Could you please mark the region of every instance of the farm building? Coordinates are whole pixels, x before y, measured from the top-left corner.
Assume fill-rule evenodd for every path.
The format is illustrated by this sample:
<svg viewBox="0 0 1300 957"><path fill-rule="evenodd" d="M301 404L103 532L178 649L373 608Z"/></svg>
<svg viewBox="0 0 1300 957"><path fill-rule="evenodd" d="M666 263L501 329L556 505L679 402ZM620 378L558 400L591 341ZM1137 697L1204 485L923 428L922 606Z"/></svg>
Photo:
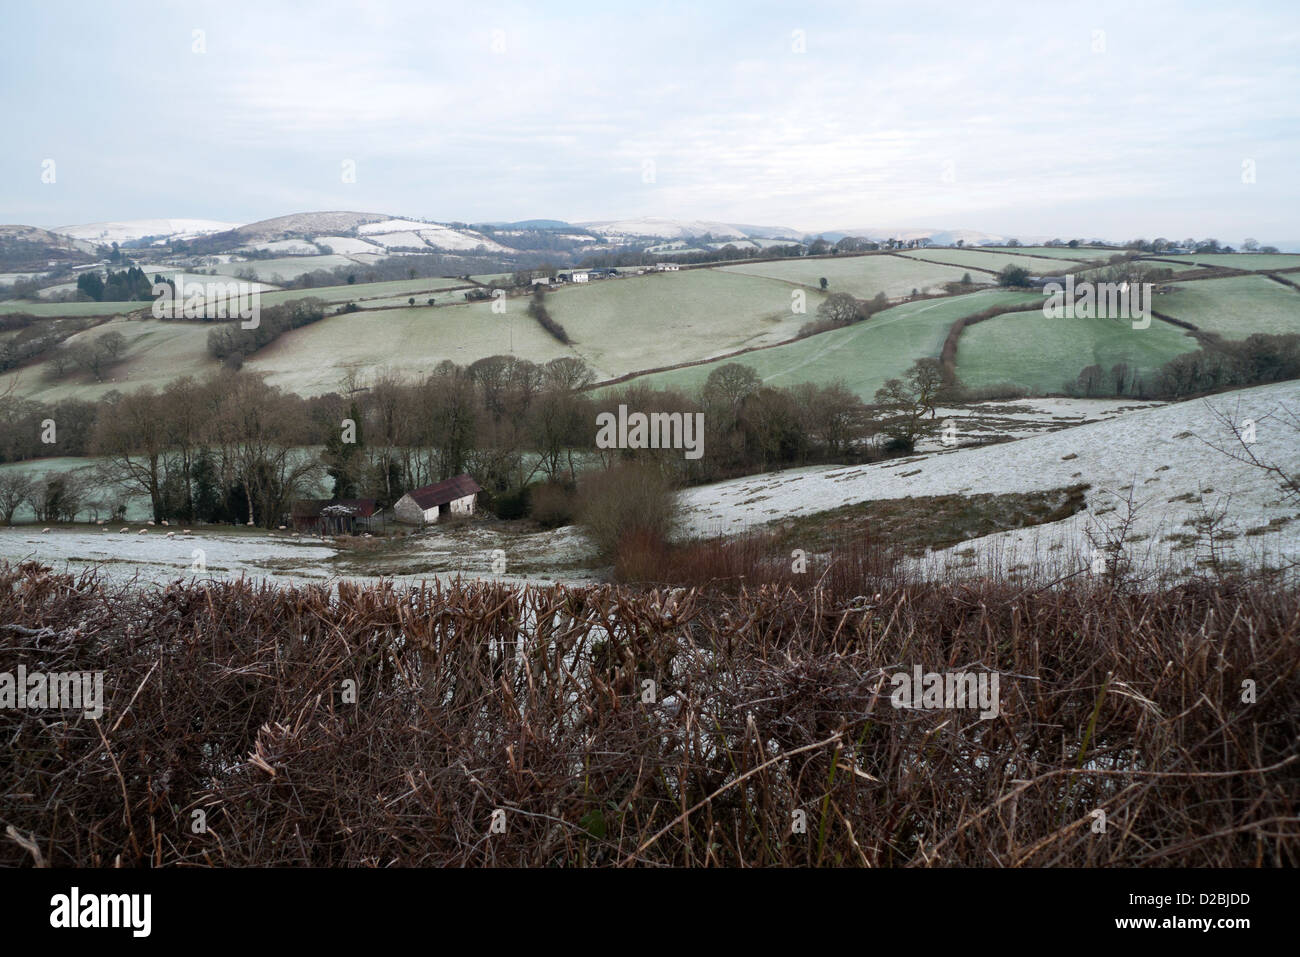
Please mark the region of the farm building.
<svg viewBox="0 0 1300 957"><path fill-rule="evenodd" d="M394 513L398 521L409 524L434 524L444 515L473 514L477 495L482 489L468 474L461 474L438 483L410 491L401 497L394 505Z"/></svg>
<svg viewBox="0 0 1300 957"><path fill-rule="evenodd" d="M675 263L660 263L655 266L657 271L665 272L668 271L679 271L679 265Z"/></svg>
<svg viewBox="0 0 1300 957"><path fill-rule="evenodd" d="M335 499L331 500L301 500L293 502L291 508L291 524L296 531L320 534L352 534L359 530L369 530L377 508L376 499Z"/></svg>
<svg viewBox="0 0 1300 957"><path fill-rule="evenodd" d="M585 271L576 271L572 273L571 281L575 283L589 282L589 274Z"/></svg>

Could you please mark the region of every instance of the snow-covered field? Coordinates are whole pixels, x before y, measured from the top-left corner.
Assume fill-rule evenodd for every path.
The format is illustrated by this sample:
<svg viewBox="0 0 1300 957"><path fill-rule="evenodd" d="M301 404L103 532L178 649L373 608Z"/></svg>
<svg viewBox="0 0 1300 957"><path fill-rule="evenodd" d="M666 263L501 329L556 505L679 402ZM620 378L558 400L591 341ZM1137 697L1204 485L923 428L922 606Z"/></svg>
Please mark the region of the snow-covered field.
<svg viewBox="0 0 1300 957"><path fill-rule="evenodd" d="M313 240L322 251L327 248L335 254L346 255L352 255L360 253L382 253L382 247L362 239L350 237L334 236L318 236Z"/></svg>
<svg viewBox="0 0 1300 957"><path fill-rule="evenodd" d="M312 566L333 556L335 550L307 537L295 539L291 533L258 533L250 534L200 531L188 536L175 528L175 538L166 537L168 529L156 526L139 535L141 524L103 526L104 531L54 528L46 534L36 525L0 529L0 558L15 562L34 559L60 570L81 571L95 566L111 581L137 579L156 583L182 578L228 578L247 577L299 582L328 579L331 575ZM123 527L130 528L125 535L118 531Z"/></svg>
<svg viewBox="0 0 1300 957"><path fill-rule="evenodd" d="M1254 455L1293 474L1300 470L1300 434L1285 427L1277 414L1281 406L1300 414L1300 382L1288 382L1160 407L1136 410L1088 424L991 446L955 450L858 467L808 468L729 481L684 492L685 534L736 532L788 516L802 516L862 501L957 494L1001 494L1055 489L1088 482L1087 508L1062 522L993 534L931 555L926 565L934 573L950 569L982 574L1027 565L1041 572L1070 573L1092 560L1094 544L1104 543L1127 514L1130 491L1136 508L1124 555L1139 568L1188 572L1200 556L1193 523L1206 512L1226 508L1222 558L1248 565L1280 565L1300 558L1300 520L1296 506L1285 504L1272 477L1212 447L1241 450L1233 433L1213 415L1216 408L1243 429L1247 418L1255 421Z"/></svg>
<svg viewBox="0 0 1300 957"><path fill-rule="evenodd" d="M84 526L56 527L45 533L39 524L0 529L0 559L16 563L34 559L61 571L76 573L93 569L112 582L166 583L178 579L235 579L240 577L280 584L332 583L341 579L373 583L383 579L411 583L427 580L461 577L521 582L588 582L595 579L590 546L582 533L573 527L523 535L495 522L425 529L387 550L340 550L332 541L286 531L203 528L188 534L183 529L129 523L103 526L103 531Z"/></svg>
<svg viewBox="0 0 1300 957"><path fill-rule="evenodd" d="M494 252L508 252L505 247L479 233L469 230L459 230L437 224L425 223L410 220L395 219L379 222L367 223L357 227L357 232L371 241L387 248L422 248L427 246L445 250L473 250L480 246Z"/></svg>
<svg viewBox="0 0 1300 957"><path fill-rule="evenodd" d="M955 433L954 440L958 447L994 437L1017 439L1113 418L1132 411L1161 407L1162 402L1131 399L1085 399L1057 397L991 401L951 408L941 407L936 409L935 421L941 425L951 420ZM944 451L942 428L918 442L917 451L922 453Z"/></svg>

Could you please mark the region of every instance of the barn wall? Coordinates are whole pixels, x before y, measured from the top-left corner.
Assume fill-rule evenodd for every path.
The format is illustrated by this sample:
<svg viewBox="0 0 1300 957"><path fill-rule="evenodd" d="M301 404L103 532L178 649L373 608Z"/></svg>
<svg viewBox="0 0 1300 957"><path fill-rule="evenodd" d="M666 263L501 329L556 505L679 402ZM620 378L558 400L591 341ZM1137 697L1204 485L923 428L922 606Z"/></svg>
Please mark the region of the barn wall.
<svg viewBox="0 0 1300 957"><path fill-rule="evenodd" d="M425 520L425 513L409 495L404 495L394 504L394 513L397 520L404 523L416 525L422 524Z"/></svg>

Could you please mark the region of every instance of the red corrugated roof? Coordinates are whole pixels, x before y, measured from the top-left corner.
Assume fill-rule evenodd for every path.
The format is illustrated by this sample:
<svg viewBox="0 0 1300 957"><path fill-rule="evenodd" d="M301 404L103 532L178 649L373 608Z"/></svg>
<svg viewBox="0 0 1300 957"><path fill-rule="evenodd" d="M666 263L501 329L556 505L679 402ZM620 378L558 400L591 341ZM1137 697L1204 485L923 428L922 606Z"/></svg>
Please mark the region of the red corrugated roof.
<svg viewBox="0 0 1300 957"><path fill-rule="evenodd" d="M420 508L427 510L476 493L483 490L469 474L461 474L438 483L413 490L407 493Z"/></svg>

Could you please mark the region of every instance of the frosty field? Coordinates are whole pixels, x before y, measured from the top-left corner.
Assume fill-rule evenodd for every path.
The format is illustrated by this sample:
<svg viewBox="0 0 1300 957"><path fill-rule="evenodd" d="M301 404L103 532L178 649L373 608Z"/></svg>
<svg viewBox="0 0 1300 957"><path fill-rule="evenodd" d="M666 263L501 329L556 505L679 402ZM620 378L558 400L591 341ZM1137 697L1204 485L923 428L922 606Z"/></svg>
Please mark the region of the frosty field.
<svg viewBox="0 0 1300 957"><path fill-rule="evenodd" d="M1022 246L1020 247L979 247L993 252L1053 259L1060 259L1082 263L1106 259L1121 250L1082 247L1072 248L1066 247ZM1064 268L1070 268L1068 262Z"/></svg>
<svg viewBox="0 0 1300 957"><path fill-rule="evenodd" d="M810 288L818 288L821 276L829 280L828 292L847 292L859 298L869 299L882 292L891 299L909 295L914 288L926 292L940 292L944 283L960 281L965 270L956 266L950 267L936 265L885 253L873 253L864 255L808 260L785 260L720 267L713 271L763 277Z"/></svg>
<svg viewBox="0 0 1300 957"><path fill-rule="evenodd" d="M919 259L927 259L950 264L963 269L975 268L997 272L1009 265L1025 268L1035 275L1062 273L1070 268L1070 264L1057 259L1043 258L1012 253L989 252L960 249L920 249L900 252L899 255Z"/></svg>
<svg viewBox="0 0 1300 957"><path fill-rule="evenodd" d="M19 300L0 302L0 314L23 313L44 317L77 317L122 314L150 308L151 303L137 301L129 302L76 302L56 303L44 302L36 303Z"/></svg>
<svg viewBox="0 0 1300 957"><path fill-rule="evenodd" d="M1156 310L1191 323L1203 331L1217 333L1229 339L1242 339L1253 333L1290 334L1300 333L1300 292L1261 275L1194 281L1175 284L1172 292L1155 297Z"/></svg>
<svg viewBox="0 0 1300 957"><path fill-rule="evenodd" d="M219 364L207 354L206 343L211 324L182 321L166 322L153 319L133 319L117 318L69 337L60 348L70 348L82 342L89 342L111 331L120 332L127 341L125 356L102 381L96 382L76 371L55 382L46 377L50 362L45 361L0 375L0 391L16 381L18 394L48 402L70 397L93 400L112 390L125 391L147 386L157 389L184 375L198 375L217 369Z"/></svg>

